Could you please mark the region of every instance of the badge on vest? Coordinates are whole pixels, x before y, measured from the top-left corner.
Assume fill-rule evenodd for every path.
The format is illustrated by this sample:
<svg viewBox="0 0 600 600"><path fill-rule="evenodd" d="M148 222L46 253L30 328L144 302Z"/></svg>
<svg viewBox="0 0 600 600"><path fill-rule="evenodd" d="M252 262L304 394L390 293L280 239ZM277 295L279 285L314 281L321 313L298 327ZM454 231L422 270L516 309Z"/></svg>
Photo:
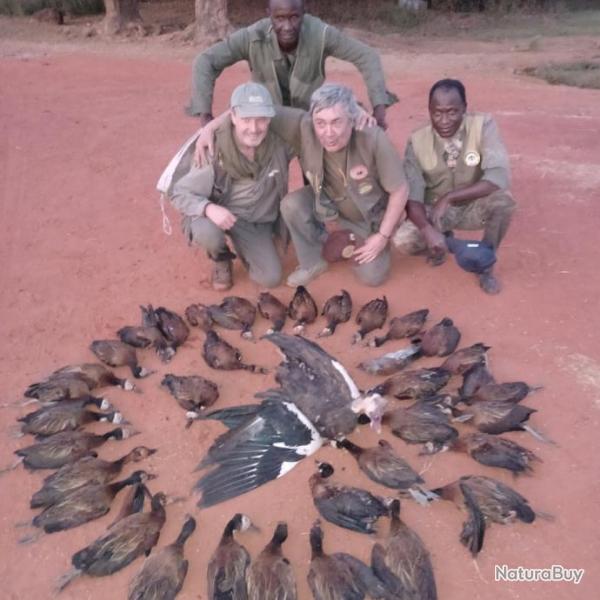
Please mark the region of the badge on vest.
<svg viewBox="0 0 600 600"><path fill-rule="evenodd" d="M363 183L358 186L358 190L359 194L364 195L368 194L369 193L373 190L373 185L369 183Z"/></svg>
<svg viewBox="0 0 600 600"><path fill-rule="evenodd" d="M357 165L353 167L349 171L350 178L356 181L364 179L368 174L368 170L366 165Z"/></svg>
<svg viewBox="0 0 600 600"><path fill-rule="evenodd" d="M467 166L472 167L476 166L480 163L481 159L480 154L475 151L469 151L465 156L464 161Z"/></svg>

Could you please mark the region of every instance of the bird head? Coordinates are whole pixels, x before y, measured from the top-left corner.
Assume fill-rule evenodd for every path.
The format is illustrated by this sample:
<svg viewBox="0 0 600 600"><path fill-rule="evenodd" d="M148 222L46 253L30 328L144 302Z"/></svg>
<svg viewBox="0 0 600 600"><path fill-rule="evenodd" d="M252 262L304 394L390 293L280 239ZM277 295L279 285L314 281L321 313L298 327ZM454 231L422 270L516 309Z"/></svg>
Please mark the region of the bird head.
<svg viewBox="0 0 600 600"><path fill-rule="evenodd" d="M364 414L368 416L371 422L371 428L380 434L381 430L381 424L388 402L384 397L377 393L369 393L368 395L359 397L352 402L352 411L358 414Z"/></svg>

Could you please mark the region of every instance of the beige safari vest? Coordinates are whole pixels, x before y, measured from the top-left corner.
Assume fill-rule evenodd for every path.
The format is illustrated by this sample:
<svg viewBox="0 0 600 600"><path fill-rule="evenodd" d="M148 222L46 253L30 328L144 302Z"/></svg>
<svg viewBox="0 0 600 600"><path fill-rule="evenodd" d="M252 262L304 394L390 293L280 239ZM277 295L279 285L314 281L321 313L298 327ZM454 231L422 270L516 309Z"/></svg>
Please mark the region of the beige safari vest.
<svg viewBox="0 0 600 600"><path fill-rule="evenodd" d="M348 147L347 166L345 171L346 179L346 195L354 202L373 232L377 229L387 207L389 195L379 184L375 161L376 128L367 128L362 131L353 130ZM301 122L302 135L301 164L304 173L315 193L315 212L318 219L324 221L336 219L339 214L334 202L323 193L323 149L314 132L311 119L307 118Z"/></svg>
<svg viewBox="0 0 600 600"><path fill-rule="evenodd" d="M297 48L295 62L290 75L290 94L291 106L305 109L309 108L308 104L312 93L324 82L324 55L326 31L328 26L319 19L310 15L304 15ZM271 25L270 19L263 19L249 27L250 38L249 57L249 64L252 69L252 79L266 86L276 104L282 104L282 94L273 60L283 58L276 36Z"/></svg>
<svg viewBox="0 0 600 600"><path fill-rule="evenodd" d="M439 149L435 142L435 133L431 124L416 131L411 135L411 141L414 152L421 168L426 185L425 203L432 203L438 198L460 186L472 184L480 180L483 174L481 167L482 156L481 152L482 130L486 115L476 113L465 115L463 125L465 131L463 145L456 167L452 169L448 168Z"/></svg>

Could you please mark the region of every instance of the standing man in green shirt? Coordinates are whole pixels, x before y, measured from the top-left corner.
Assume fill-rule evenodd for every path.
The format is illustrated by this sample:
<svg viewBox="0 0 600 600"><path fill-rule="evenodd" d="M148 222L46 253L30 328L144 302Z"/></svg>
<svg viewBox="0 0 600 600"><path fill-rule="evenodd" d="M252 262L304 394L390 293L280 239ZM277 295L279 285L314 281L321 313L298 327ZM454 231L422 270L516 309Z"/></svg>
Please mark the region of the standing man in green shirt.
<svg viewBox="0 0 600 600"><path fill-rule="evenodd" d="M415 254L427 251L431 264L442 264L447 251L444 233L453 230L483 230L483 241L496 252L509 227L515 203L510 192L510 171L508 155L494 120L489 114L467 113L466 91L459 80L446 79L436 82L430 90L429 99L430 123L414 132L407 143L405 154L405 170L409 187L407 210L409 219L399 228L394 237L394 244L402 253ZM494 273L493 266L478 275L480 287L488 294L498 294L502 286Z"/></svg>
<svg viewBox="0 0 600 600"><path fill-rule="evenodd" d="M370 47L345 35L335 28L304 12L304 0L268 0L268 17L241 29L209 48L195 59L193 68L192 97L188 112L193 116L199 116L202 127L213 118L212 111L214 84L223 69L240 61L247 61L254 81L262 83L270 92L275 104L308 109L311 95L325 80L324 66L326 58L330 56L353 63L361 73L365 82L376 121L382 128L386 128L386 107L396 101L395 97L386 90L381 62L377 53Z"/></svg>

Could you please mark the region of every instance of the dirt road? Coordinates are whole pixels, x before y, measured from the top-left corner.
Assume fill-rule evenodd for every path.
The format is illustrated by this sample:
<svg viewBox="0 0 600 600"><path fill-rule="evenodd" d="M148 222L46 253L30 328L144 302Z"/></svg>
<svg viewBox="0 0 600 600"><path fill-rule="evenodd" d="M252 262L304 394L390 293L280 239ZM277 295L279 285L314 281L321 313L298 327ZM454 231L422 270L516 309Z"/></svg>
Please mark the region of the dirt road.
<svg viewBox="0 0 600 600"><path fill-rule="evenodd" d="M310 286L319 304L344 286L352 292L356 307L377 295L387 294L393 315L428 306L433 322L450 315L462 331L465 346L479 340L491 345L491 368L499 380L524 380L545 387L526 402L539 410L532 422L559 445L546 446L523 434L510 435L544 458L533 477L517 479L485 468L463 456L444 454L427 461L397 439L394 443L433 488L468 473L492 475L517 488L536 508L556 515L555 521L492 527L476 566L458 540L463 515L446 502L423 508L404 501L403 515L431 549L440 598L585 600L594 597L600 584L598 518L598 431L600 411L599 280L596 271L600 209L600 92L546 85L514 74L513 69L550 57L590 57L598 50L589 38L545 40L536 52L520 52L519 42L411 41L389 38L382 50L389 85L402 99L390 112L390 135L401 151L408 133L426 118L426 92L433 81L447 75L464 79L471 108L495 114L512 157L514 195L520 207L500 255L498 271L506 289L497 297L485 297L472 278L450 262L433 270L420 259L395 259L392 279L378 291L349 282L344 264ZM138 322L138 305L150 302L182 311L190 302L218 300L207 284L208 262L200 252L186 247L173 212L174 234L164 236L154 184L169 158L196 126L181 110L187 100L192 48L171 55L160 46L134 51L130 44L115 48L71 42L66 45L4 40L0 44L0 135L2 287L0 291L2 402L17 401L27 385L62 365L94 359L87 347L92 339L111 337L120 326ZM191 567L181 599L204 599L206 563L229 516L240 510L253 517L263 532L242 535L242 541L254 555L267 540L277 520L289 520L291 536L284 549L296 571L301 599L310 597L305 580L310 555L307 532L316 515L306 485L315 463L309 459L284 478L242 498L198 513L193 499L170 507L159 546L174 540L187 511L197 515L199 527L186 548ZM50 598L56 578L70 567L70 556L104 531L114 514L72 531L49 535L30 547L16 544L23 531L13 525L33 518L27 503L43 476L18 469L0 480L1 597L13 600ZM138 443L160 449L145 465L160 475L151 488L187 496L196 477L192 470L221 428L199 423L185 431L182 409L159 387L160 373L142 382L143 396L108 389L107 395L143 434L128 442L108 444L100 454L114 458ZM231 376L209 371L199 355L203 336L197 332L166 369L151 353L143 354L143 364L163 372L204 374L220 383L222 405L235 404L272 384L272 374ZM495 583L494 565L585 568L582 583ZM124 598L128 582L141 566L140 560L110 578L77 580L62 595L63 599ZM354 369L367 350L348 344L354 327L348 323L322 345L349 367L362 387L375 381ZM367 561L373 540L328 525L325 542L326 551L351 551ZM0 410L1 430L0 464L12 462L12 451L30 442L10 438L19 410ZM318 455L335 463L339 480L377 489L358 473L350 457L328 447ZM226 338L242 347L245 356L273 367L279 359L268 343L251 344L226 331ZM247 77L241 66L219 79L216 108L224 108L232 88ZM343 64L331 63L328 77L354 85L366 97L357 73ZM237 267L235 293L253 298L259 291ZM373 443L377 437L363 429L352 438L363 446ZM292 291L281 286L275 293L287 301ZM289 272L295 264L291 252L285 264ZM259 320L256 333L266 331L268 324ZM308 337L316 336L320 323L309 328Z"/></svg>

